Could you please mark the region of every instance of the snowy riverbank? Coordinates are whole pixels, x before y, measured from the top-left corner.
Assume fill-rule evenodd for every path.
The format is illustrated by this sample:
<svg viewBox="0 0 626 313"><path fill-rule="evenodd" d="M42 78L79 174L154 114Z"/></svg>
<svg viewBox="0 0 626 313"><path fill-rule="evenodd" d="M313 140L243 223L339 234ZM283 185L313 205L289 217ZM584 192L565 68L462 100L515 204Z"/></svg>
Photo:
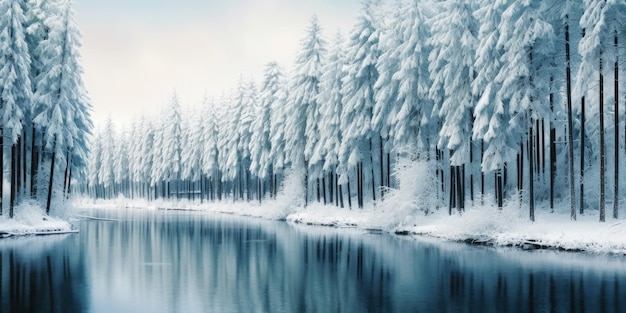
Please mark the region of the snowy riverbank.
<svg viewBox="0 0 626 313"><path fill-rule="evenodd" d="M0 238L16 236L41 235L73 233L79 231L68 222L56 217L46 215L44 209L31 202L25 202L15 207L15 214L14 218L10 219L7 212L0 216Z"/></svg>
<svg viewBox="0 0 626 313"><path fill-rule="evenodd" d="M241 215L306 224L339 227L354 227L366 229L375 229L393 233L435 237L445 240L456 241L465 241L470 243L503 246L516 246L527 249L548 248L596 253L626 254L626 220L609 220L605 223L598 223L597 211L589 211L575 221L570 221L569 212L561 211L550 213L545 210L538 210L535 223L528 221L526 210L513 206L506 207L501 211L489 206L469 208L463 215L456 214L449 216L446 210L439 210L428 216L416 215L406 215L406 211L399 206L395 209L370 207L365 209L343 209L333 206L314 204L305 209L294 207L280 201L267 201L261 204L255 202L245 203L224 202L220 203L205 203L182 201L171 202L159 201L131 200L122 198L108 201L84 199L74 201L75 209L103 209L128 208L161 210L190 210Z"/></svg>

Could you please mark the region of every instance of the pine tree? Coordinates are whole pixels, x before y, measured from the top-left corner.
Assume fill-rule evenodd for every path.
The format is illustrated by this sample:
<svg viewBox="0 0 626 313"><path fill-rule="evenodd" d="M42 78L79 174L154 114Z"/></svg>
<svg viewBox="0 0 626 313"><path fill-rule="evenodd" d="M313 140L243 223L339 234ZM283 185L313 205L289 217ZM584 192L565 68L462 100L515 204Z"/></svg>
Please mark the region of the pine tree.
<svg viewBox="0 0 626 313"><path fill-rule="evenodd" d="M496 184L495 189L498 206L501 210L503 203L504 191L503 193L502 170L507 162L512 162L516 157L518 139L507 131L509 121L511 117L509 113L508 102L501 99L499 92L501 84L496 82L496 78L502 67L501 58L503 51L498 41L501 34L499 26L504 7L501 2L484 1L481 6L475 13L480 25L478 36L478 43L475 64L476 77L472 83L472 90L474 95L478 100L474 111L473 140L482 140L482 172L496 172ZM480 189L484 192L484 174L483 176ZM487 146L485 151L483 145Z"/></svg>
<svg viewBox="0 0 626 313"><path fill-rule="evenodd" d="M476 38L478 30L478 26L472 14L473 10L470 4L460 0L452 0L442 3L442 9L431 21L431 29L432 35L428 42L433 46L429 58L430 64L429 69L433 83L430 92L431 99L435 102L435 108L443 123L439 135L438 147L444 147L450 151L450 165L456 176L455 181L457 186L452 186L451 196L456 195L456 202L460 211L464 210L464 197L465 181L461 179L461 167L469 163L471 150L472 115L475 103L471 88L474 73L473 69L475 52L478 43Z"/></svg>
<svg viewBox="0 0 626 313"><path fill-rule="evenodd" d="M319 85L325 60L326 48L326 43L321 34L321 30L316 16L313 16L305 38L301 42L301 48L297 58L292 78L290 82L290 96L288 103L285 128L287 157L293 168L304 168L306 172L303 178L305 186L305 206L308 202L308 184L310 179L319 178L319 172L309 173L309 162L315 146L319 140L319 130L318 126L319 116L319 106L317 99L319 92Z"/></svg>
<svg viewBox="0 0 626 313"><path fill-rule="evenodd" d="M32 95L30 87L29 71L31 62L23 28L25 18L19 1L11 0L0 1L0 28L0 83L0 134L3 138L0 148L0 158L4 158L6 144L14 146L17 142L22 133L24 111L28 112ZM9 215L13 218L13 209L15 202L15 182L11 180L11 198ZM8 180L5 176L6 172L0 168L3 173L1 179ZM11 153L11 160L15 161L16 156ZM0 199L0 214L2 214L2 201ZM15 168L12 168L12 176ZM4 193L0 187L0 192Z"/></svg>
<svg viewBox="0 0 626 313"><path fill-rule="evenodd" d="M283 79L281 70L279 66L276 62L269 62L265 68L264 78L260 92L258 106L255 108L254 119L251 125L251 129L252 137L250 143L251 160L250 169L251 173L256 176L261 180L270 179L269 187L271 193L275 192L272 185L273 175L273 169L270 157L271 147L271 139L270 135L271 129L273 123L271 119L273 103L277 100L281 85L281 80ZM261 194L258 199L261 200Z"/></svg>
<svg viewBox="0 0 626 313"><path fill-rule="evenodd" d="M220 179L218 174L219 170L218 162L220 153L218 142L218 136L220 132L217 116L213 102L205 98L203 101L202 108L203 123L201 140L203 149L201 153L202 161L202 171L210 181L211 200L214 200L217 189L216 185L220 183Z"/></svg>
<svg viewBox="0 0 626 313"><path fill-rule="evenodd" d="M342 79L345 75L343 69L346 61L345 58L344 38L340 32L337 32L333 47L329 54L327 63L323 69L320 85L320 92L318 96L318 101L320 108L320 116L319 127L322 131L320 135L320 139L314 152L311 157L311 163L323 163L323 170L329 173L329 178L330 202L333 203L333 195L337 195L335 202L339 205L338 197L343 197L337 189L337 166L339 165L338 152L342 141L341 124L341 117L343 106L341 88L342 90Z"/></svg>
<svg viewBox="0 0 626 313"><path fill-rule="evenodd" d="M362 208L364 203L363 190L364 183L366 179L363 166L364 162L369 162L369 172L373 174L371 140L380 138L380 132L376 133L371 127L375 97L374 87L379 76L379 72L376 68L377 60L381 52L378 47L380 33L378 23L374 14L375 4L370 1L365 1L357 23L350 34L347 55L348 63L345 68L346 74L342 82L343 108L341 118L342 123L341 127L343 139L341 145L339 155L341 165L340 176L340 184L348 181L348 169L356 166L357 180L357 198L358 206ZM371 197L376 197L374 192Z"/></svg>
<svg viewBox="0 0 626 313"><path fill-rule="evenodd" d="M65 161L67 151L71 151L75 148L86 149L86 145L77 146L77 143L84 143L85 131L89 131L91 124L89 117L90 104L82 80L82 68L80 64L80 34L73 17L71 6L71 1L60 2L58 14L52 14L44 21L44 25L49 29L47 38L40 42L36 50L40 57L42 71L37 77L37 84L34 97L33 116L34 127L44 134L45 150L51 154L49 158L51 163L46 206L46 211L49 212L54 174L54 165L57 157L61 161Z"/></svg>
<svg viewBox="0 0 626 313"><path fill-rule="evenodd" d="M162 151L164 163L162 165L164 169L163 177L170 187L168 189L168 198L172 191L171 189L173 184L178 199L180 194L179 190L182 171L182 161L181 157L182 149L182 121L180 104L177 94L174 92L164 112L163 133L163 142Z"/></svg>
<svg viewBox="0 0 626 313"><path fill-rule="evenodd" d="M286 108L289 97L289 93L287 87L287 81L283 78L282 71L280 77L277 81L275 96L274 100L271 104L271 117L272 123L270 126L270 141L271 145L269 158L274 170L274 182L272 183L275 187L274 197L276 197L279 184L280 178L284 173L285 168L287 164L286 157L286 143L285 125L287 117L286 114Z"/></svg>

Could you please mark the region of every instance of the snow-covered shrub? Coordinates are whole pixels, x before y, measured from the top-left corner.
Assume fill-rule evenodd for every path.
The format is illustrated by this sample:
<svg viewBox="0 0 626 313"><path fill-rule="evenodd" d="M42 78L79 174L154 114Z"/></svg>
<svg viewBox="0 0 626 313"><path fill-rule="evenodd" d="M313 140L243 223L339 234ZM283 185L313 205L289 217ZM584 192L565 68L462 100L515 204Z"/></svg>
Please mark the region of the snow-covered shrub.
<svg viewBox="0 0 626 313"><path fill-rule="evenodd" d="M288 206L303 207L305 203L305 199L304 198L305 194L304 185L303 185L305 173L303 168L293 168L286 171L284 176L283 185L277 197L277 201L284 204Z"/></svg>
<svg viewBox="0 0 626 313"><path fill-rule="evenodd" d="M379 205L388 215L398 217L390 219L391 226L399 226L406 223L407 219L412 219L419 215L426 215L436 208L438 200L437 193L437 180L434 162L407 157L401 157L396 163L394 169L394 175L398 182L398 188L388 190L383 200Z"/></svg>

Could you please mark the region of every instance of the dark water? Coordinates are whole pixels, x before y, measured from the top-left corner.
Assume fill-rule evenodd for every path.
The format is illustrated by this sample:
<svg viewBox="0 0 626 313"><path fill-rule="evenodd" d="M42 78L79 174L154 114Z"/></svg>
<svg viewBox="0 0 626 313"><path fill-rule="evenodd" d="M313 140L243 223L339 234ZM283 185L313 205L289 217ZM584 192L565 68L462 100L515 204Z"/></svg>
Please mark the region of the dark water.
<svg viewBox="0 0 626 313"><path fill-rule="evenodd" d="M184 213L129 211L120 210L112 212L86 212L91 215L119 219L115 221L85 220L80 222L81 234L0 240L0 312L626 312L626 257L600 256L545 251L525 252L512 249L498 249L410 239L360 231L296 226L285 223L227 216Z"/></svg>

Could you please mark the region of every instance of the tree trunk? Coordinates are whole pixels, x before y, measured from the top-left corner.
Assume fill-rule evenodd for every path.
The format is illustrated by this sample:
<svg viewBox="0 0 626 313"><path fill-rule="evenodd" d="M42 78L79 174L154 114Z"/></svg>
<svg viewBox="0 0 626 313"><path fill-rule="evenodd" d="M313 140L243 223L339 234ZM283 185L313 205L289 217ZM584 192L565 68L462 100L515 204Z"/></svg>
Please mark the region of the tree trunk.
<svg viewBox="0 0 626 313"><path fill-rule="evenodd" d="M481 167L481 205L484 205L485 185L485 177L484 172ZM482 162L484 155L484 140L481 140L481 154L480 158L481 162Z"/></svg>
<svg viewBox="0 0 626 313"><path fill-rule="evenodd" d="M617 29L615 30L614 37L614 45L615 49L616 57L614 65L614 190L613 213L613 218L618 219L619 191L619 121L619 117L618 110L619 106L618 102L619 96L619 69L618 62L619 58Z"/></svg>
<svg viewBox="0 0 626 313"><path fill-rule="evenodd" d="M348 179L347 186L348 200L348 204L350 209L352 209L352 204L351 191L349 177Z"/></svg>
<svg viewBox="0 0 626 313"><path fill-rule="evenodd" d="M17 173L18 170L17 165L17 144L13 144L11 147L11 170L10 177L11 175L10 184L10 197L9 218L14 218L14 210L16 197L18 176Z"/></svg>
<svg viewBox="0 0 626 313"><path fill-rule="evenodd" d="M382 197L383 199L385 189L382 187L385 185L384 178L384 163L383 144L383 140L382 136L379 136L379 145L380 143L379 152L380 172L380 185L379 183L380 189L380 197L382 201Z"/></svg>
<svg viewBox="0 0 626 313"><path fill-rule="evenodd" d="M574 176L574 151L573 128L572 100L571 81L571 65L569 35L569 18L566 14L565 34L566 56L566 78L567 100L567 112L568 134L568 156L569 178L570 200L570 215L572 220L576 220ZM556 165L556 155L553 161ZM584 120L580 122L584 125ZM581 158L585 158L582 155L581 153ZM581 144L585 142L582 140ZM584 153L584 146L582 151Z"/></svg>
<svg viewBox="0 0 626 313"><path fill-rule="evenodd" d="M326 179L324 174L322 177L322 183L321 181L322 188L322 190L323 202L325 206L327 203L326 183ZM318 180L319 182L319 177ZM332 201L331 202L332 204Z"/></svg>
<svg viewBox="0 0 626 313"><path fill-rule="evenodd" d="M54 173L54 169L56 154L56 139L55 137L53 145L51 161L50 174L49 180L48 191L46 206L46 214L49 214L52 195Z"/></svg>
<svg viewBox="0 0 626 313"><path fill-rule="evenodd" d="M69 151L68 150L66 161L66 167L64 172L63 189L63 195L66 196L67 194L67 188L66 190L68 176L69 166L69 156L70 158Z"/></svg>
<svg viewBox="0 0 626 313"><path fill-rule="evenodd" d="M464 178L461 172L461 170L462 166L455 166L456 176L457 200L458 204L457 207L459 212L464 212L465 207L464 204Z"/></svg>
<svg viewBox="0 0 626 313"><path fill-rule="evenodd" d="M340 207L343 208L344 208L343 194L342 189L342 185L339 185L338 188L338 194L340 201Z"/></svg>
<svg viewBox="0 0 626 313"><path fill-rule="evenodd" d="M581 215L584 214L584 187L585 161L585 102L585 98L584 95L581 99L581 114L580 119L581 119L580 150L580 170L579 185L580 183L579 189L580 197L579 206L579 212Z"/></svg>
<svg viewBox="0 0 626 313"><path fill-rule="evenodd" d="M550 117L549 126L549 141L550 151L549 156L550 160L549 165L550 178L549 195L550 212L553 213L554 211L554 188L556 172L556 130L554 127L554 119L555 115L554 110L554 96L552 91L549 96ZM553 77L550 77L550 86L553 87ZM544 160L545 162L545 155ZM545 152L545 146L544 149Z"/></svg>
<svg viewBox="0 0 626 313"><path fill-rule="evenodd" d="M600 148L600 178L599 185L600 183L599 206L599 218L600 222L605 222L605 154L604 112L604 83L603 70L602 51L600 51L599 66L599 115Z"/></svg>
<svg viewBox="0 0 626 313"><path fill-rule="evenodd" d="M503 191L502 174L502 170L497 168L495 177L496 183L496 196L498 208L500 210L504 209L503 208Z"/></svg>
<svg viewBox="0 0 626 313"><path fill-rule="evenodd" d="M316 178L316 189L317 201L318 203L321 202L321 189L320 182L319 178Z"/></svg>
<svg viewBox="0 0 626 313"><path fill-rule="evenodd" d="M534 167L533 148L533 144L532 139L534 135L533 126L531 121L531 125L528 131L528 135L531 139L528 145L528 179L528 210L530 214L530 220L534 222L535 220L535 174Z"/></svg>
<svg viewBox="0 0 626 313"><path fill-rule="evenodd" d="M70 168L69 173L68 181L67 192L66 199L69 199L71 192L71 181L72 175L72 171Z"/></svg>
<svg viewBox="0 0 626 313"><path fill-rule="evenodd" d="M452 213L452 207L456 208L456 201L455 203L456 197L455 178L455 174L454 167L450 165L450 180L449 201L449 215L453 214Z"/></svg>
<svg viewBox="0 0 626 313"><path fill-rule="evenodd" d="M31 198L36 198L37 189L36 176L37 171L39 162L38 157L38 149L36 146L36 131L34 127L32 127L31 156L31 165L30 174L31 184L30 188Z"/></svg>

